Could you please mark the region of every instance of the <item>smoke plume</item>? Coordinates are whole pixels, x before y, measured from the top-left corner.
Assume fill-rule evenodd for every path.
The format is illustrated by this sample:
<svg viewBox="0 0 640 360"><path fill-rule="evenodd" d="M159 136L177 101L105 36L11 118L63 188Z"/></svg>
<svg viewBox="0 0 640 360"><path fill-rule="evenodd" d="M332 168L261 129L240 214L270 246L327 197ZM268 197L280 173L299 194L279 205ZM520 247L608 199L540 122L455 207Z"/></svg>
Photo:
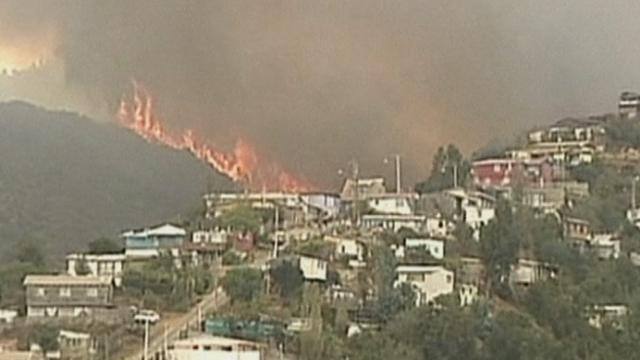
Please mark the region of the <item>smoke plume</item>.
<svg viewBox="0 0 640 360"><path fill-rule="evenodd" d="M64 97L59 85L96 109L108 109L114 115L133 78L143 82L154 95L158 109L174 130L193 129L222 147L232 148L240 136L269 158L277 159L290 169L327 186L338 183L337 171L353 158L358 159L364 172L392 175L392 169L382 161L391 154L401 153L408 183L426 174L435 148L444 143L459 143L466 152L496 137L565 116L614 111L616 95L622 90L640 88L640 71L637 64L640 2L627 0L602 0L532 1L486 0L461 2L441 0L390 1L386 0L316 1L171 1L149 0L125 1L45 1L5 0L0 3L0 56L22 58L43 57L60 62L60 81L50 83L51 91ZM0 78L0 98L24 95L26 86L42 92L36 81L4 87Z"/></svg>

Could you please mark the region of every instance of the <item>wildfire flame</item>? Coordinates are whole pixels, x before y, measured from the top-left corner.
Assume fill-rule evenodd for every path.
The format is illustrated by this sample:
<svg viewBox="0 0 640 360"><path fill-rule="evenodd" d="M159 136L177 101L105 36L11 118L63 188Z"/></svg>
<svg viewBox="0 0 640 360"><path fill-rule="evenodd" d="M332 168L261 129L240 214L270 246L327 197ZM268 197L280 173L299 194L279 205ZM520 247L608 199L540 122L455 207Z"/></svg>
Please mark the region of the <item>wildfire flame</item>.
<svg viewBox="0 0 640 360"><path fill-rule="evenodd" d="M255 190L265 189L289 192L310 191L315 187L305 179L292 175L277 163L265 161L259 157L254 147L246 141L239 137L232 152L225 153L212 144L204 142L190 130L185 130L181 135L176 135L168 131L164 126L162 121L154 112L154 99L141 83L133 81L133 93L131 97L123 97L118 112L118 118L121 125L131 130L149 142L162 144L178 150L186 150L218 171L226 175L233 180Z"/></svg>

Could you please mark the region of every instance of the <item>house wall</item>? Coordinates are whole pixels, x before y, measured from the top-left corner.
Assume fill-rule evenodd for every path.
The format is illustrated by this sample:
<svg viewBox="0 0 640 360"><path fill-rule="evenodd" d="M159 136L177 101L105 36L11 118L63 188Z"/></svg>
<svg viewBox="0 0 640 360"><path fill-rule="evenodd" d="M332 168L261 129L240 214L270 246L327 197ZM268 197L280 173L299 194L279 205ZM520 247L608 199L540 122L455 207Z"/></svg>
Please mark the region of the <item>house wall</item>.
<svg viewBox="0 0 640 360"><path fill-rule="evenodd" d="M387 198L372 198L367 201L368 206L378 213L385 214L392 214L409 215L413 214L412 207L408 198L404 197L391 197Z"/></svg>
<svg viewBox="0 0 640 360"><path fill-rule="evenodd" d="M192 243L217 244L225 244L227 241L227 233L223 231L209 230L211 231L194 231L192 235Z"/></svg>
<svg viewBox="0 0 640 360"><path fill-rule="evenodd" d="M336 247L336 254L339 256L345 256L359 259L363 259L363 245L356 240L348 239L342 239L337 242Z"/></svg>
<svg viewBox="0 0 640 360"><path fill-rule="evenodd" d="M101 285L86 285L81 286L75 285L71 286L67 285L28 285L26 288L26 303L29 310L30 308L35 316L41 311L37 309L44 307L78 308L90 307L106 307L111 306L113 294L111 286ZM68 310L65 314L71 314L70 310Z"/></svg>
<svg viewBox="0 0 640 360"><path fill-rule="evenodd" d="M315 280L326 281L327 277L327 262L323 260L309 257L301 256L299 260L299 265L302 272L305 280Z"/></svg>
<svg viewBox="0 0 640 360"><path fill-rule="evenodd" d="M425 231L429 234L433 236L437 236L442 237L449 235L449 234L452 229L452 224L448 221L444 219L435 217L428 217L425 222Z"/></svg>
<svg viewBox="0 0 640 360"><path fill-rule="evenodd" d="M378 228L396 231L404 227L412 229L416 231L421 231L425 220L425 217L414 217L400 218L389 216L366 215L362 217L362 227L372 229Z"/></svg>

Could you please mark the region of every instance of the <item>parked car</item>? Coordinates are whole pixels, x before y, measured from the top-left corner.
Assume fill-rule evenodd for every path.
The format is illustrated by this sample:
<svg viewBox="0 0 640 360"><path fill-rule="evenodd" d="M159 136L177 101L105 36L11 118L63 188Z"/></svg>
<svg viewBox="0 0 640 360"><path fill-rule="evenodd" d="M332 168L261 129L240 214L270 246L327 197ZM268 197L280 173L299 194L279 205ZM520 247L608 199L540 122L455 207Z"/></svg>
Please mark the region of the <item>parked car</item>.
<svg viewBox="0 0 640 360"><path fill-rule="evenodd" d="M156 312L152 310L140 310L134 317L134 321L137 323L143 324L147 322L152 325L157 323L160 319L160 315Z"/></svg>

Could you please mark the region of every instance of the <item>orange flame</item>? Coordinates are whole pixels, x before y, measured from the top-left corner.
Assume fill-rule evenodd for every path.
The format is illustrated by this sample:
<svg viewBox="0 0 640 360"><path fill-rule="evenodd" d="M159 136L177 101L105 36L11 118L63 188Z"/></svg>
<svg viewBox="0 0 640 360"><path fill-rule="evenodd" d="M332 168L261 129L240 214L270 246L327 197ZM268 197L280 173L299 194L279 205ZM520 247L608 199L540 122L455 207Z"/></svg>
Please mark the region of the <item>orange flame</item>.
<svg viewBox="0 0 640 360"><path fill-rule="evenodd" d="M159 117L154 113L153 98L142 85L134 81L132 98L125 98L121 101L118 113L119 122L123 126L131 130L149 142L162 144L178 150L186 150L218 171L226 175L234 181L242 183L246 186L255 190L265 189L292 192L308 191L314 189L313 185L306 180L293 175L288 172L275 162L264 162L258 155L254 147L243 139L239 138L232 152L226 153L218 149L212 144L203 142L190 130L185 130L181 135L176 136L167 131Z"/></svg>

